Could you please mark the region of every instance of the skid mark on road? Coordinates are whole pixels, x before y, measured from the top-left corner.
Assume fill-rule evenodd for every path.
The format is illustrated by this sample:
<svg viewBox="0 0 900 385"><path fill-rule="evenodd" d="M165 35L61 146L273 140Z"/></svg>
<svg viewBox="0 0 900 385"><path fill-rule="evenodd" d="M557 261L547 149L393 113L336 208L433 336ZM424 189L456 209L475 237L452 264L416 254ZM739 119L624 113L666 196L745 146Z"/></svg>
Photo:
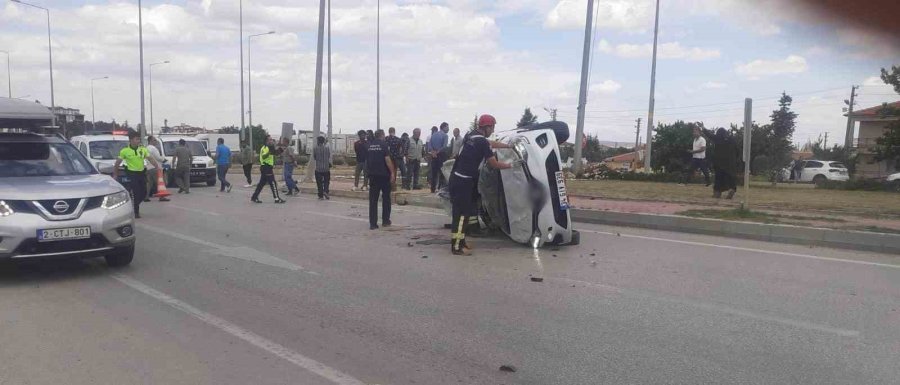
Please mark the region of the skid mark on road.
<svg viewBox="0 0 900 385"><path fill-rule="evenodd" d="M880 263L874 262L827 257L804 254L752 248L689 241L638 235L609 232L583 229L578 230L583 232L621 237L675 243L696 246L712 247L717 248L739 251L743 251L767 254L787 256L817 260L823 261L838 262L881 267L900 269L900 265Z"/></svg>
<svg viewBox="0 0 900 385"><path fill-rule="evenodd" d="M626 289L608 285L566 278L553 277L552 280L585 285L594 288L617 293L626 296L665 302L706 310L728 314L756 320L781 324L799 328L832 334L844 337L856 337L860 336L860 331L837 328L805 321L786 318L739 309L724 305L707 302L703 302L680 298L668 297L636 290Z"/></svg>
<svg viewBox="0 0 900 385"><path fill-rule="evenodd" d="M338 385L363 385L363 382L349 375L303 355L288 348L265 338L228 321L200 310L180 300L158 291L135 279L122 274L113 274L112 277L127 286L191 316L205 323L255 346Z"/></svg>
<svg viewBox="0 0 900 385"><path fill-rule="evenodd" d="M294 264L258 250L244 246L232 247L222 245L187 235L174 232L153 226L139 223L138 227L142 229L194 243L210 248L209 252L225 256L294 271L300 271L305 270L301 266Z"/></svg>

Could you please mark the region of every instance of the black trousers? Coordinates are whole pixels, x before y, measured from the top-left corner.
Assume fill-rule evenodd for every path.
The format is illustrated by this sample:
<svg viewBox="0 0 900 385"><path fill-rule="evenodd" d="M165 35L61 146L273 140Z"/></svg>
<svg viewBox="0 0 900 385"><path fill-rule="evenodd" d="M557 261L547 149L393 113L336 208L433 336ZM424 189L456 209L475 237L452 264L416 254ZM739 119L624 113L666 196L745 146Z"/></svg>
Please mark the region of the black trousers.
<svg viewBox="0 0 900 385"><path fill-rule="evenodd" d="M445 156L441 152L435 157L437 158L431 160L431 168L429 177L431 190L433 193L437 190L442 188L444 184L444 178L441 171L441 167L446 160Z"/></svg>
<svg viewBox="0 0 900 385"><path fill-rule="evenodd" d="M254 193L251 198L254 200L258 199L259 195L266 184L270 186L273 194L273 198L277 200L281 199L278 193L277 186L275 179L274 173L273 166L267 165L260 165L261 175L260 180L256 188Z"/></svg>
<svg viewBox="0 0 900 385"><path fill-rule="evenodd" d="M452 206L451 247L452 251L460 251L466 244L465 238L469 224L473 218L477 219L477 186L475 178L465 178L452 174L450 178L449 185L450 198Z"/></svg>
<svg viewBox="0 0 900 385"><path fill-rule="evenodd" d="M251 174L253 165L251 164L244 164L243 167L244 174L246 178L247 182L247 184L252 184Z"/></svg>
<svg viewBox="0 0 900 385"><path fill-rule="evenodd" d="M710 175L709 168L705 159L692 158L690 166L687 172L684 176L683 183L689 183L695 172L699 169L701 170L704 176L704 180L707 185L711 184L710 183Z"/></svg>
<svg viewBox="0 0 900 385"><path fill-rule="evenodd" d="M714 183L714 191L719 192L723 192L732 190L736 190L737 186L735 176L719 168L715 168Z"/></svg>
<svg viewBox="0 0 900 385"><path fill-rule="evenodd" d="M377 226L378 210L378 201L380 195L382 203L382 223L390 223L391 205L391 181L389 176L383 175L369 175L370 186L369 191L369 220L372 227Z"/></svg>
<svg viewBox="0 0 900 385"><path fill-rule="evenodd" d="M147 190L146 171L141 171L137 172L133 171L126 171L126 175L128 176L130 189L134 212L137 217L140 213L140 205L145 197L147 196Z"/></svg>
<svg viewBox="0 0 900 385"><path fill-rule="evenodd" d="M420 166L420 160L414 159L410 159L406 166L407 171L404 177L403 183L403 187L407 189L416 188L419 186Z"/></svg>
<svg viewBox="0 0 900 385"><path fill-rule="evenodd" d="M325 194L330 194L330 179L331 175L330 172L323 172L315 171L315 178L317 186L318 197L323 198Z"/></svg>

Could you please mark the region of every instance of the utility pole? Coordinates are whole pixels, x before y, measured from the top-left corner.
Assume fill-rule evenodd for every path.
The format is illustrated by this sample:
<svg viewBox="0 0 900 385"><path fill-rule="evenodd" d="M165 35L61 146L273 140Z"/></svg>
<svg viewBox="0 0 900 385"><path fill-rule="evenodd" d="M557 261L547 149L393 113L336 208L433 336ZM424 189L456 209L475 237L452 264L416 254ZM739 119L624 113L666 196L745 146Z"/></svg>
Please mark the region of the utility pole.
<svg viewBox="0 0 900 385"><path fill-rule="evenodd" d="M243 23L242 0L239 3L239 33L240 43L239 45L240 53L240 118L241 124L239 132L245 129L245 116L244 93L244 57L243 42L244 38L243 31ZM252 141L252 129L250 129L249 135ZM251 146L251 155L253 149Z"/></svg>
<svg viewBox="0 0 900 385"><path fill-rule="evenodd" d="M377 0L377 10L376 23L377 27L376 36L376 132L380 127L380 80L380 0Z"/></svg>
<svg viewBox="0 0 900 385"><path fill-rule="evenodd" d="M854 124L852 116L854 109L856 92L860 86L853 85L851 89L851 93L849 101L847 100L844 101L847 106L847 123L846 127L845 148L848 149L852 148L853 144L854 132Z"/></svg>
<svg viewBox="0 0 900 385"><path fill-rule="evenodd" d="M744 135L743 146L744 176L744 198L741 204L741 208L746 210L749 209L750 170L751 155L752 121L752 98L745 98L744 115Z"/></svg>
<svg viewBox="0 0 900 385"><path fill-rule="evenodd" d="M141 125L138 131L140 135L142 143L146 145L146 137L145 112L145 102L144 79L144 59L143 48L142 25L142 5L140 0L138 1L139 19L139 34L140 68L140 99Z"/></svg>
<svg viewBox="0 0 900 385"><path fill-rule="evenodd" d="M826 132L824 138L823 150L824 149L826 149L827 151L828 145L827 147L828 139L828 132Z"/></svg>
<svg viewBox="0 0 900 385"><path fill-rule="evenodd" d="M331 43L332 37L331 14L331 0L328 0L327 13L328 37L327 45L328 65L328 75L327 82L328 86L327 103L327 137L330 147L331 143L333 129L332 124L332 62Z"/></svg>
<svg viewBox="0 0 900 385"><path fill-rule="evenodd" d="M641 118L636 119L636 131L635 146L634 151L637 152L639 148L638 149L639 143L639 138L641 123Z"/></svg>
<svg viewBox="0 0 900 385"><path fill-rule="evenodd" d="M313 139L316 140L320 136L322 95L323 50L324 41L323 41L326 7L326 0L320 0L319 9L319 18L317 44L317 54L315 78L314 97L313 132ZM305 177L310 181L313 177L313 173L315 169L315 160L311 158L308 163Z"/></svg>
<svg viewBox="0 0 900 385"><path fill-rule="evenodd" d="M576 129L574 152L574 165L576 177L580 177L582 173L582 147L584 135L584 130L585 110L588 84L588 75L590 63L590 55L592 47L592 37L593 13L594 0L588 0L587 5L585 31L581 76Z"/></svg>
<svg viewBox="0 0 900 385"><path fill-rule="evenodd" d="M652 131L654 122L655 94L655 82L656 72L657 54L659 15L659 0L656 1L656 6L653 49L652 54L651 81L649 103L648 119L647 124L646 143L645 172L649 173L653 170L651 169L652 151Z"/></svg>

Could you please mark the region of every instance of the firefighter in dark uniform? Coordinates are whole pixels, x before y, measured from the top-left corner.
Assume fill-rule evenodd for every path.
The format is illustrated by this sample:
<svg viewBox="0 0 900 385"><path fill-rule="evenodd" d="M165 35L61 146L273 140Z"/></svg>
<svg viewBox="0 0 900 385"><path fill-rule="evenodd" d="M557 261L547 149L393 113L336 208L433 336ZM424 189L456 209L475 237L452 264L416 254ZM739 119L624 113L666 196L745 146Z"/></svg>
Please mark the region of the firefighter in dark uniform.
<svg viewBox="0 0 900 385"><path fill-rule="evenodd" d="M148 149L141 144L141 136L137 133L133 133L129 135L129 145L121 150L115 164L113 171L113 175L114 179L118 180L119 172L119 166L124 162L127 175L129 179L129 186L126 186L131 193L135 218L140 218L140 205L147 193L145 160L147 160L157 168L162 166L150 155Z"/></svg>
<svg viewBox="0 0 900 385"><path fill-rule="evenodd" d="M512 167L511 164L499 162L493 153L493 149L500 148L511 148L506 144L486 139L493 134L496 123L495 117L488 115L482 115L478 121L478 127L466 136L459 154L456 158L449 180L449 190L452 207L451 244L451 250L454 255L471 255L471 247L467 243L465 238L467 225L471 217L477 217L478 204L477 199L477 181L481 164L485 161L491 167L498 169L507 169Z"/></svg>

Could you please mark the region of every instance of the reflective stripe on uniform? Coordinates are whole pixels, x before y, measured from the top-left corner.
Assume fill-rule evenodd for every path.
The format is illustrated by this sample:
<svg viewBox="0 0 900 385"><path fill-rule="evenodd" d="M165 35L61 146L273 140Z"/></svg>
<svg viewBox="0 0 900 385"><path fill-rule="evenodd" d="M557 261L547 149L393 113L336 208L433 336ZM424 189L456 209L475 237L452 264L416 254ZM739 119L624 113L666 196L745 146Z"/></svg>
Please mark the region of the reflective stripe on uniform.
<svg viewBox="0 0 900 385"><path fill-rule="evenodd" d="M458 172L454 171L454 175L455 175L462 178L470 179L474 178L472 176L468 176L461 174Z"/></svg>

